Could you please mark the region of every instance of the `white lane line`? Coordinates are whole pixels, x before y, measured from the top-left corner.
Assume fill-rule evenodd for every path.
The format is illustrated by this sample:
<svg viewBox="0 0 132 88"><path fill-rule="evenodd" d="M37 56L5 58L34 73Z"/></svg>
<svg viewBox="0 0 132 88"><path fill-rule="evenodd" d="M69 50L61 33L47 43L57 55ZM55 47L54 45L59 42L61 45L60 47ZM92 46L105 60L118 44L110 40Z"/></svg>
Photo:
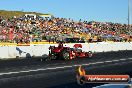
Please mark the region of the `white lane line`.
<svg viewBox="0 0 132 88"><path fill-rule="evenodd" d="M120 61L125 61L127 59L120 59Z"/></svg>
<svg viewBox="0 0 132 88"><path fill-rule="evenodd" d="M120 60L121 59L117 60L113 60L112 62L119 62Z"/></svg>
<svg viewBox="0 0 132 88"><path fill-rule="evenodd" d="M123 61L127 60L131 60L132 58L127 58L129 59L121 59L108 61L100 62L98 62L86 64L72 65L67 66L69 65L66 66L58 67L45 68L39 69L30 70L22 71L10 72L4 73L0 73L0 76L4 75L8 75L15 74L24 73L35 72L39 71L52 70L62 69L75 67L82 66L94 65L106 63L115 62Z"/></svg>
<svg viewBox="0 0 132 88"><path fill-rule="evenodd" d="M78 64L80 65L73 65L74 67L78 67L83 65ZM84 64L87 65L89 64Z"/></svg>
<svg viewBox="0 0 132 88"><path fill-rule="evenodd" d="M127 58L130 60L132 60L132 58Z"/></svg>
<svg viewBox="0 0 132 88"><path fill-rule="evenodd" d="M108 63L113 62L111 61L104 61Z"/></svg>
<svg viewBox="0 0 132 88"><path fill-rule="evenodd" d="M106 62L96 62L94 63L88 63L91 65L102 64Z"/></svg>

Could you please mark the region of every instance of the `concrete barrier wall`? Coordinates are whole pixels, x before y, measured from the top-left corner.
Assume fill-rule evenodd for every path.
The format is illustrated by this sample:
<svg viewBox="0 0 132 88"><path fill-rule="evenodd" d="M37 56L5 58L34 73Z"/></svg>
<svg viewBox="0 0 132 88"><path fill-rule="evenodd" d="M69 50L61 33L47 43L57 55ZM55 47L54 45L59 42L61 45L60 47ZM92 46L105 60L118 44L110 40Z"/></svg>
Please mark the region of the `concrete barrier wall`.
<svg viewBox="0 0 132 88"><path fill-rule="evenodd" d="M7 58L9 58L8 54L9 52L9 47L7 46L1 46L0 49L0 59Z"/></svg>
<svg viewBox="0 0 132 88"><path fill-rule="evenodd" d="M42 55L47 54L48 56L49 50L48 48L51 46L59 46L56 44L39 44L41 45L37 45L23 46L0 46L0 59L10 59L18 57L16 56L23 57L42 56ZM108 52L112 51L127 50L132 50L132 42L124 42L120 43L122 42L110 43L105 42L101 42L99 43L83 43L82 46L83 46L82 49L84 51L101 52ZM72 48L75 45L73 44L64 44L64 46L67 46Z"/></svg>

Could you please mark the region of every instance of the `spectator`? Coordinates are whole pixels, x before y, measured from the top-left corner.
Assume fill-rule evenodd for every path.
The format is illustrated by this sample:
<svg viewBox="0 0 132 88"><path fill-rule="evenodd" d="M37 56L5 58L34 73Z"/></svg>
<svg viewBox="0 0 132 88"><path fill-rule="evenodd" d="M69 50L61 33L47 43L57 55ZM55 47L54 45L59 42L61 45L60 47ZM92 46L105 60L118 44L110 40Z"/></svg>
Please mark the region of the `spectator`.
<svg viewBox="0 0 132 88"><path fill-rule="evenodd" d="M18 18L16 17L10 18L12 19L4 18L0 16L0 41L7 42L14 42L19 43L19 42L23 43L27 43L32 42L35 40L37 41L41 41L44 38L48 40L50 44L51 41L54 42L58 40L56 39L63 40L61 41L65 40L64 37L59 37L64 34L68 36L66 37L75 37L80 38L86 41L90 40L88 39L94 40L98 39L105 38L105 40L111 40L116 41L117 38L115 37L119 37L127 41L125 37L120 36L120 34L124 34L127 36L128 36L130 31L126 30L128 29L128 25L124 24L108 22L98 22L92 21L90 22L86 21L82 22L81 18L79 21L79 22L74 21L70 19L62 18L57 18L53 17L51 18L47 18L43 19L38 16L35 18L28 16L22 16ZM132 29L132 25L130 25L130 29ZM45 38L48 36L50 36L49 38ZM96 37L97 35L97 39Z"/></svg>

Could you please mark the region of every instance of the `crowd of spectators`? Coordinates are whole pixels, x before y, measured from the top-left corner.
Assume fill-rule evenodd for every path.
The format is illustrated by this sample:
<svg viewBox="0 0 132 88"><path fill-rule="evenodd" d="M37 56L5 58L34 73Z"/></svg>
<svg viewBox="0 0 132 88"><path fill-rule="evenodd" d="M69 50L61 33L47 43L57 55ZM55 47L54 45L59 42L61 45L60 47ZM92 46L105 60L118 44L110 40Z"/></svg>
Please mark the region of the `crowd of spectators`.
<svg viewBox="0 0 132 88"><path fill-rule="evenodd" d="M131 32L132 28L132 26L131 24L128 31L128 25L124 24L108 22L100 22L90 21L92 22L85 21L81 21L81 20L77 22L73 20L64 18L48 17L42 18L44 17L36 16L37 17L29 16L24 16L26 15L19 17L5 18L0 16L0 42L4 42L23 43L27 43L41 41L45 40L51 42L61 41L65 41L66 38L79 38L82 42L82 40L86 41L93 40L91 41L96 41L99 39L102 41L110 40L115 41L127 40L130 39Z"/></svg>

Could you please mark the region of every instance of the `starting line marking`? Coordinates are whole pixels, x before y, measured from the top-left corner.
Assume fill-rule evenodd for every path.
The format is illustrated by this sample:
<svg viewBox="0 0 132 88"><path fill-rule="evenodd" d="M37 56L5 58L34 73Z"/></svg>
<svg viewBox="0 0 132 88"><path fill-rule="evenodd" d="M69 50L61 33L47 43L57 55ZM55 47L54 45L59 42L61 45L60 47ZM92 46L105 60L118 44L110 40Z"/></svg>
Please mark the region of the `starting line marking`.
<svg viewBox="0 0 132 88"><path fill-rule="evenodd" d="M39 71L52 70L62 69L75 67L82 66L93 65L106 63L117 62L121 61L132 60L132 58L127 58L129 59L124 59L114 60L101 62L98 62L86 64L73 65L69 66L57 67L46 68L42 69L39 69L30 70L22 71L10 72L4 73L0 73L0 76L5 75L17 74L24 73L35 72Z"/></svg>

